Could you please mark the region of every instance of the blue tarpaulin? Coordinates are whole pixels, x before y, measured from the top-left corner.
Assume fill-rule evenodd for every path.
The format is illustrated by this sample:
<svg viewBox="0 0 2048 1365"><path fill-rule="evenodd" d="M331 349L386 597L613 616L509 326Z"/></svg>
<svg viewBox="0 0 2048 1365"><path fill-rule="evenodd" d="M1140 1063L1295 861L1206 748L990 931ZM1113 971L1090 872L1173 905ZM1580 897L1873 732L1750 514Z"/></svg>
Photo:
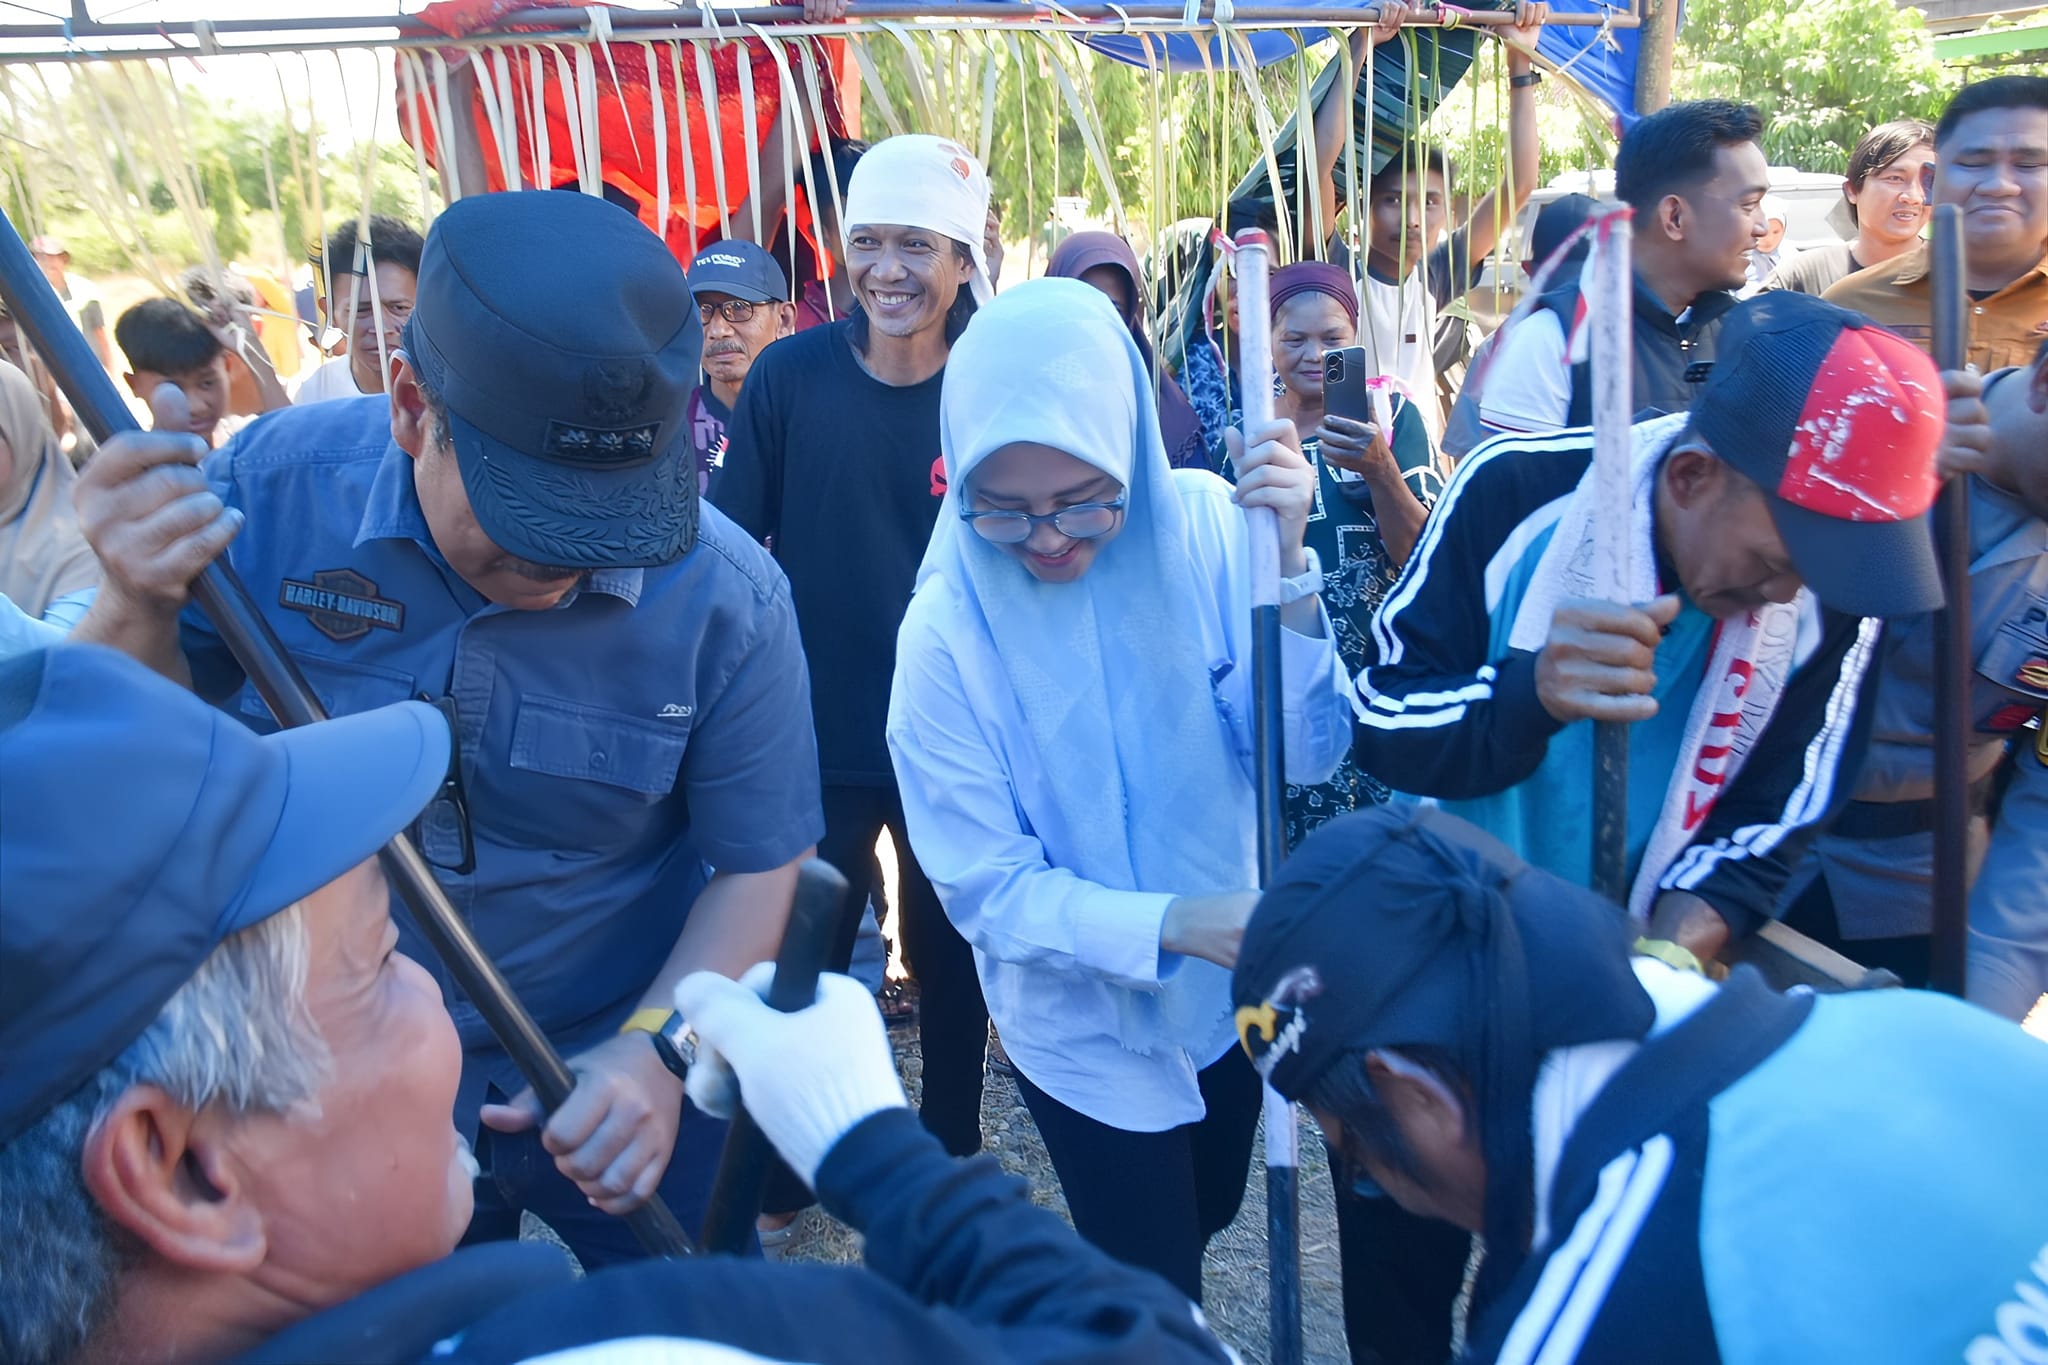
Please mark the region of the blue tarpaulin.
<svg viewBox="0 0 2048 1365"><path fill-rule="evenodd" d="M1638 46L1638 32L1629 28L1547 27L1539 37L1539 54L1560 67L1569 63L1569 74L1614 112L1624 129L1636 120L1634 91ZM1185 34L1160 37L1106 35L1084 38L1086 45L1112 58L1138 67L1161 62L1175 71L1203 70L1202 46L1207 43L1211 68L1226 64L1225 45L1219 37L1199 38ZM1259 66L1291 58L1297 50L1292 35L1279 31L1248 32L1245 39ZM1597 14L1627 12L1594 0L1552 0L1552 13ZM1368 7L1362 0L1290 0L1290 4L1337 10L1355 10ZM1329 36L1325 28L1308 28L1301 31L1302 41L1312 44ZM1439 30L1424 28L1416 30L1418 40L1432 40ZM1146 44L1152 47L1149 63Z"/></svg>

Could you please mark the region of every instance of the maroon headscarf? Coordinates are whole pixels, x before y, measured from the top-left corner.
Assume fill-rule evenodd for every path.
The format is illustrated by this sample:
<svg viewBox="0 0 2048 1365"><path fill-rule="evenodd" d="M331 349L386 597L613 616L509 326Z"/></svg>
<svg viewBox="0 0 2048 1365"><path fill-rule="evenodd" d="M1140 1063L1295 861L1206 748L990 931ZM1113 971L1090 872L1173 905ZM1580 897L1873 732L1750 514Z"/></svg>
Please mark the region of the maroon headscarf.
<svg viewBox="0 0 2048 1365"><path fill-rule="evenodd" d="M1301 295L1313 293L1326 295L1339 303L1355 327L1359 317L1359 302L1355 286L1348 272L1330 262L1307 261L1286 266L1272 272L1269 282L1270 311L1276 320L1284 304Z"/></svg>
<svg viewBox="0 0 2048 1365"><path fill-rule="evenodd" d="M1120 310L1149 369L1154 363L1153 352L1145 330L1146 300L1138 259L1130 245L1118 234L1092 230L1069 235L1053 253L1046 272L1049 277L1079 279L1090 270L1106 265L1118 268L1128 284ZM1209 467L1201 422L1188 399L1173 378L1162 370L1159 375L1158 412L1163 441L1172 467Z"/></svg>

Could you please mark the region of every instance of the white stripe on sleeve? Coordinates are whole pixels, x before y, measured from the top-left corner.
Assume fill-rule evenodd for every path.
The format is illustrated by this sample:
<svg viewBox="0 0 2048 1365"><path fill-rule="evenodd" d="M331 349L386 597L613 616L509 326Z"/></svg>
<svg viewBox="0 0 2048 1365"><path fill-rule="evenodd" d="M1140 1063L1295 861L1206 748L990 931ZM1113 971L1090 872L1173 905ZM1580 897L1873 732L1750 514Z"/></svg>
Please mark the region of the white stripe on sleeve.
<svg viewBox="0 0 2048 1365"><path fill-rule="evenodd" d="M1538 1282L1507 1335L1496 1365L1562 1365L1576 1357L1600 1308L1671 1170L1675 1150L1669 1137L1657 1135L1638 1150L1621 1154L1601 1170L1593 1200L1575 1223L1568 1238L1548 1259Z"/></svg>

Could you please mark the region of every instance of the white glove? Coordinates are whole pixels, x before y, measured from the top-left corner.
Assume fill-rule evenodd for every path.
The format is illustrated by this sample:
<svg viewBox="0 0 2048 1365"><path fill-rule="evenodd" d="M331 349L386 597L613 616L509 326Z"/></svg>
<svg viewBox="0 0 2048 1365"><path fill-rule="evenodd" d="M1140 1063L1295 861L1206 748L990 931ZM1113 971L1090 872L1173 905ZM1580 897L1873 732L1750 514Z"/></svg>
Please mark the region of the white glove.
<svg viewBox="0 0 2048 1365"><path fill-rule="evenodd" d="M761 963L735 981L711 972L692 973L675 988L675 1007L698 1037L698 1050L687 1074L686 1092L700 1110L729 1119L743 1096L746 1109L791 1168L814 1188L818 1167L836 1144L861 1121L878 1112L907 1105L881 1015L869 990L848 976L828 973L819 976L817 1002L797 1013L783 1014L768 1007L762 998L773 978L773 963Z"/></svg>

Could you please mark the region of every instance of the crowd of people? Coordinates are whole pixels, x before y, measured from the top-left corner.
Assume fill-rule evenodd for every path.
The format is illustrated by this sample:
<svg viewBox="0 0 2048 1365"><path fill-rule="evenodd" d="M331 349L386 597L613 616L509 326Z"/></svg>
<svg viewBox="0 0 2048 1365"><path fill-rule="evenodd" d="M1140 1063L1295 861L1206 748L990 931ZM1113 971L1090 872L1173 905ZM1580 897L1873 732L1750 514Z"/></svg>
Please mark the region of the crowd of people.
<svg viewBox="0 0 2048 1365"><path fill-rule="evenodd" d="M1935 124L1885 123L1855 147L1842 189L1855 240L1792 251L1753 107L1688 101L1640 119L1620 141L1613 193L1634 224L1627 506L1595 481L1586 245L1609 203L1549 201L1520 240L1527 296L1455 379L1435 343L1536 182L1533 41L1547 7L1523 2L1505 30L1510 96L1503 183L1471 194L1439 153L1404 150L1373 175L1352 225L1336 188L1342 89L1315 107L1320 243L1269 203L1235 202L1222 219L1304 247L1269 279L1271 355L1248 366L1230 258L1210 260L1175 308L1122 237L1067 235L1039 278L1000 290L999 227L985 170L955 141L921 133L817 148L813 255L774 250L788 204L767 205L765 241L709 241L686 263L618 204L573 192L469 195L420 231L382 216L342 224L318 250L319 306L337 353L288 388L231 279L200 273L98 328L152 429L65 451L65 403L17 337L0 375L0 1122L0 1357L16 1361L519 1360L631 1341L710 1342L773 1360L1228 1360L1202 1316L1204 1251L1240 1210L1266 1084L1321 1124L1336 1177L1344 1326L1355 1362L1530 1361L2031 1361L2048 1338L2047 1053L2017 1026L2048 985L2048 79L2007 75L1965 87ZM1943 478L1964 480L1971 509L1969 1003L1931 994L1935 617L1945 600L1928 513ZM697 1228L739 1094L780 1155L755 1234L770 1260L813 1200L865 1234L865 1269L646 1259L622 1215L656 1197ZM403 831L577 1079L551 1114L388 890L374 853ZM1259 889L1250 513L1277 525L1287 866ZM894 922L914 978L923 1088L911 1118L875 997L847 972L886 838L898 852ZM333 720L285 730L191 584L229 563ZM804 861L816 852L848 877L816 1004L782 1016L761 1001ZM985 1069L1010 1067L1057 1175L1072 1229L978 1153ZM1782 921L1909 988L1815 998L1730 964ZM1970 369L1936 370L1926 229L1933 204L1963 209ZM1595 726L1627 723L1625 904L1591 891ZM1628 600L1604 599L1593 568L1600 527L1623 525ZM1244 376L1271 375L1273 420L1246 425ZM524 1215L545 1221L588 1275L518 1235ZM1351 60L1399 32L1390 4Z"/></svg>

